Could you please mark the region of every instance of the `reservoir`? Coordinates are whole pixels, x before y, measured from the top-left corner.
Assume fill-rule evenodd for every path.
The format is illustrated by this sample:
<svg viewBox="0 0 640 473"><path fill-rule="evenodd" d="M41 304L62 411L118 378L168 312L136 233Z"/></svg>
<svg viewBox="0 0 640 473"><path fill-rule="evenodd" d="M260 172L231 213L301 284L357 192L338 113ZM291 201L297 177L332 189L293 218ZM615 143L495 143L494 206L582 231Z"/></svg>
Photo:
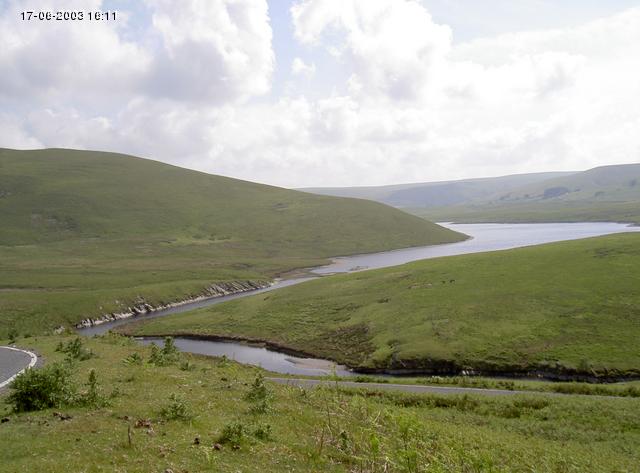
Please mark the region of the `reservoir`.
<svg viewBox="0 0 640 473"><path fill-rule="evenodd" d="M310 269L310 273L319 277L339 273L346 273L393 266L419 260L448 256L510 249L547 243L585 238L617 233L640 231L640 227L635 227L624 224L604 222L586 222L582 223L508 224L440 224L456 231L469 235L470 239L457 243L410 248L377 253L334 258L329 265ZM354 374L344 367L325 360L301 358L277 352L263 347L234 342L199 340L175 337L175 344L181 351L212 356L224 356L242 363L258 366L274 372L298 375L325 375L334 373L341 376ZM314 279L314 276L295 279L281 280L267 288L194 302L136 317L136 320L159 317L189 311L235 299L275 290ZM77 330L81 335L90 336L104 333L113 328L131 322L133 319L122 319ZM138 339L145 344L153 343L162 344L162 339Z"/></svg>

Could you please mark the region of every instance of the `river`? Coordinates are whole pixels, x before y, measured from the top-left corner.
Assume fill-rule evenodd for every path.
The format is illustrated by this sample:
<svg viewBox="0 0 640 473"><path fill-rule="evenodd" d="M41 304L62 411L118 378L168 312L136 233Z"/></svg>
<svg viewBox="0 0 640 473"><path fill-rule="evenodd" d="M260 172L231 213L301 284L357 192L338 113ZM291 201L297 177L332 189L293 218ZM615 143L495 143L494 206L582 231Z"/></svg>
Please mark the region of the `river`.
<svg viewBox="0 0 640 473"><path fill-rule="evenodd" d="M440 223L442 225L470 236L470 239L457 243L410 248L391 251L334 258L331 264L311 269L309 273L321 276L394 266L414 261L439 257L509 249L560 241L572 240L618 233L640 231L640 227L632 227L625 224L602 222L585 222L581 223L507 224L460 224ZM323 375L333 373L344 376L353 374L344 367L325 360L321 360L295 357L256 346L239 343L188 339L177 337L174 343L182 351L213 356L225 356L238 362L259 366L278 373L300 375ZM271 286L263 289L194 302L136 317L136 320L159 317L188 311L301 283L315 278L305 277L294 279L280 280ZM77 330L81 334L87 336L102 334L115 327L128 323L132 319L123 319ZM141 339L141 343L160 343L157 339Z"/></svg>

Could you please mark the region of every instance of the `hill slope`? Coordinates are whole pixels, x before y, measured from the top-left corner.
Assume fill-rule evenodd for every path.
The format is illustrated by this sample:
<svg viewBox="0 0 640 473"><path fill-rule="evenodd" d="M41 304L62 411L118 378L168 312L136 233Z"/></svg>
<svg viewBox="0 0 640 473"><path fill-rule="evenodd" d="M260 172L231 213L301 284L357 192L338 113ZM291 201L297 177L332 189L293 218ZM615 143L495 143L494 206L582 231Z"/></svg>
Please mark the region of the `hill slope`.
<svg viewBox="0 0 640 473"><path fill-rule="evenodd" d="M499 192L520 187L553 178L569 175L573 173L551 172L547 173L536 173L450 181L404 184L386 186L327 188L307 188L302 190L316 194L369 199L398 207L428 208L467 203L477 199L489 197Z"/></svg>
<svg viewBox="0 0 640 473"><path fill-rule="evenodd" d="M279 290L266 296L258 295L189 313L152 320L136 329L136 334L180 334L237 336L261 339L360 368L374 370L407 370L448 373L468 369L491 373L525 373L538 370L548 373L611 376L619 375L640 376L640 352L637 347L640 328L640 234L630 233L496 252L443 258L412 263L396 267L322 279Z"/></svg>
<svg viewBox="0 0 640 473"><path fill-rule="evenodd" d="M330 256L457 241L465 236L387 206L368 201L318 196L192 171L144 159L110 153L64 150L17 151L2 149L0 157L0 335L14 326L21 334L73 323L86 316L122 310L135 302L161 303L196 295L213 282L244 279L267 279L292 268L321 264Z"/></svg>
<svg viewBox="0 0 640 473"><path fill-rule="evenodd" d="M154 237L249 243L293 253L297 251L320 256L384 250L398 247L455 241L461 238L456 233L385 206L370 202L319 196L187 170L148 160L110 153L62 150L20 151L0 150L0 215L3 223L0 233L0 244L21 244L87 237L109 238Z"/></svg>
<svg viewBox="0 0 640 473"><path fill-rule="evenodd" d="M499 192L488 198L475 200L464 204L428 209L413 208L412 212L428 218L469 222L524 222L563 221L620 221L640 224L640 164L605 166L570 175L547 180Z"/></svg>

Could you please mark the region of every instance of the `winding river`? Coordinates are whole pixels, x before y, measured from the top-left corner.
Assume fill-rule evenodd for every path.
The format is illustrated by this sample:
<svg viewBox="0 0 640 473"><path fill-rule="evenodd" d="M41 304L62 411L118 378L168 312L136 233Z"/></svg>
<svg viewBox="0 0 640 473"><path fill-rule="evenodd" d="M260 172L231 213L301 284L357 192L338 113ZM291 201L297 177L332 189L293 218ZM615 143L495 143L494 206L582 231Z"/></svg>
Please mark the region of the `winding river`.
<svg viewBox="0 0 640 473"><path fill-rule="evenodd" d="M321 276L394 266L414 261L439 257L509 249L553 242L579 239L617 233L640 231L640 227L633 227L625 224L602 222L578 223L508 224L440 224L457 231L469 235L470 239L458 243L410 248L391 251L334 258L331 264L309 270L311 274ZM298 375L323 375L333 373L344 376L353 374L344 367L325 360L300 358L277 352L262 347L232 342L197 340L177 337L175 341L177 347L182 351L213 356L225 356L239 362L259 366L274 372ZM150 313L136 318L155 318L209 306L235 299L278 289L311 280L314 276L294 279L280 280L271 286L263 289L204 300ZM132 319L124 319L80 329L79 333L86 336L98 335L118 326L128 323ZM143 343L160 343L158 339L139 339Z"/></svg>

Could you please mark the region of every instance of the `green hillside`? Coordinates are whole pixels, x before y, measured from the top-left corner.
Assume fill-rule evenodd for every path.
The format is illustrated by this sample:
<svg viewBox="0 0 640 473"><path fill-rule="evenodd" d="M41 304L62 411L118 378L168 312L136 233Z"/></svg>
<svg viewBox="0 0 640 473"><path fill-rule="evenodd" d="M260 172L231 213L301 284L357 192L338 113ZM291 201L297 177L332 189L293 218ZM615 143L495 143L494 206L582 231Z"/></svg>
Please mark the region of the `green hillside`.
<svg viewBox="0 0 640 473"><path fill-rule="evenodd" d="M556 373L608 376L640 376L640 353L637 342L640 334L640 234L631 233L497 252L433 259L385 269L331 277L181 315L152 320L135 328L134 334L182 334L236 336L266 340L321 357L326 357L355 367L374 370L452 371L470 369L490 373L522 373L532 370Z"/></svg>
<svg viewBox="0 0 640 473"><path fill-rule="evenodd" d="M419 208L429 208L460 204L490 197L497 193L561 176L567 176L573 173L551 172L547 173L538 173L449 181L405 184L382 186L358 187L314 188L300 189L314 194L360 198L372 200L398 207Z"/></svg>
<svg viewBox="0 0 640 473"><path fill-rule="evenodd" d="M586 171L498 192L489 198L479 199L458 205L443 206L436 208L413 207L411 212L429 219L439 221L476 222L566 222L589 221L614 221L640 224L640 163L626 165L604 166Z"/></svg>
<svg viewBox="0 0 640 473"><path fill-rule="evenodd" d="M196 294L212 282L242 279L267 279L292 268L319 264L331 256L458 241L466 237L387 206L368 201L320 196L191 171L149 160L111 153L55 149L35 151L2 150L0 154L0 328L1 334L13 327L22 332L40 330L78 321L83 316L118 310L141 298L148 302L165 302Z"/></svg>

